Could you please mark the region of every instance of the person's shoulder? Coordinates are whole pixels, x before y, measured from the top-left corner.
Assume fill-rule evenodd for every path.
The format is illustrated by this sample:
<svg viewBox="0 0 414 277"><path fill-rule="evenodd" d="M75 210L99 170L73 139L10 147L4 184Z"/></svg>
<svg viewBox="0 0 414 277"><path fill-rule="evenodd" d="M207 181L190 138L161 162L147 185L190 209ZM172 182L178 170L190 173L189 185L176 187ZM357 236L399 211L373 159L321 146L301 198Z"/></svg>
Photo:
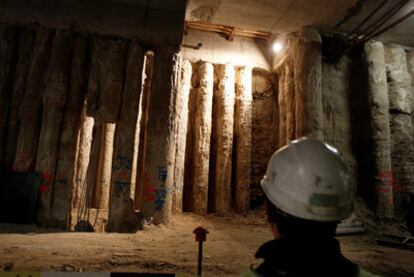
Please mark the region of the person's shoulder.
<svg viewBox="0 0 414 277"><path fill-rule="evenodd" d="M374 274L370 272L369 272L364 269L360 267L358 269L358 273L357 277L381 277L381 275Z"/></svg>

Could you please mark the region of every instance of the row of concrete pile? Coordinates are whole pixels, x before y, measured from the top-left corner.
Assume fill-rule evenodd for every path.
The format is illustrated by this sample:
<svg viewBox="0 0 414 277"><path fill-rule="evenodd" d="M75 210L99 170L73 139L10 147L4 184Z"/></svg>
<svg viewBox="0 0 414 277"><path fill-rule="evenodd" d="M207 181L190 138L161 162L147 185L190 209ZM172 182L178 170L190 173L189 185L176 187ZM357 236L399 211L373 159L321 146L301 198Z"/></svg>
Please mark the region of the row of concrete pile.
<svg viewBox="0 0 414 277"><path fill-rule="evenodd" d="M414 167L413 158L414 152L413 138L414 132L412 120L414 103L412 78L414 77L413 67L414 55L410 52L406 53L402 46L391 44L385 46L381 43L372 41L365 45L364 50L368 68L369 83L368 90L368 97L371 108L371 129L373 133L374 167L375 185L378 195L378 213L384 217L391 218L400 213L399 209L406 207L409 193L414 193Z"/></svg>
<svg viewBox="0 0 414 277"><path fill-rule="evenodd" d="M325 61L322 54L322 38L316 30L306 28L291 36L289 52L276 69L278 76L279 131L278 144L280 148L293 139L304 136L321 138L338 148L351 170L352 176L351 180L356 192L368 192L367 198L373 199L367 203L381 218L393 218L395 213L404 214L408 204L408 196L413 193L414 183L413 142L413 117L414 99L413 94L414 54L401 46L393 44L384 46L381 42L369 41L359 55L345 56L334 65Z"/></svg>
<svg viewBox="0 0 414 277"><path fill-rule="evenodd" d="M134 211L131 189L131 183L135 183L133 169L138 167L133 155L137 152L137 121L140 104L145 51L137 40L83 34L49 29L2 26L0 33L1 40L0 55L1 59L0 72L1 77L0 92L0 130L1 134L0 149L1 163L5 169L17 171L35 171L42 174L42 180L38 221L42 226L68 228L72 206L89 205L98 208L109 208L108 230L128 232L140 227L140 218ZM177 49L170 47L158 48L154 46L153 51L157 53L154 63L153 86L144 86L144 90L151 90L144 101L149 103L145 117L147 127L145 144L140 165L151 182L154 199L142 203L141 208L151 215L157 209L160 215L164 214L166 198L161 192L167 187L172 187L172 178L174 151L172 146L174 119L171 114L173 104L174 70ZM90 186L95 193L85 198ZM163 178L159 177L159 170L165 173Z"/></svg>
<svg viewBox="0 0 414 277"><path fill-rule="evenodd" d="M234 200L236 212L244 213L249 210L251 154L252 102L252 69L247 67L236 68L232 65L215 65L206 62L192 63L184 59L182 63L181 80L176 99L177 141L173 202L173 208L174 212L191 211L202 214L212 211L221 213L230 212L233 208L232 201Z"/></svg>

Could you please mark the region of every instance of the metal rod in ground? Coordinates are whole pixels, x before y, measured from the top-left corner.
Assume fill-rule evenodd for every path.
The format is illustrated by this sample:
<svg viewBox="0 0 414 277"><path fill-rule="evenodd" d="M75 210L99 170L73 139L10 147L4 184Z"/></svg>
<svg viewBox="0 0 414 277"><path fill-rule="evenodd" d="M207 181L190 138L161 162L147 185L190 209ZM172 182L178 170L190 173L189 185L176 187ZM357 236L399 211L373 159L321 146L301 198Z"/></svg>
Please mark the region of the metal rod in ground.
<svg viewBox="0 0 414 277"><path fill-rule="evenodd" d="M198 263L198 269L197 273L199 277L201 277L202 273L202 257L203 245L203 241L199 241L199 246Z"/></svg>

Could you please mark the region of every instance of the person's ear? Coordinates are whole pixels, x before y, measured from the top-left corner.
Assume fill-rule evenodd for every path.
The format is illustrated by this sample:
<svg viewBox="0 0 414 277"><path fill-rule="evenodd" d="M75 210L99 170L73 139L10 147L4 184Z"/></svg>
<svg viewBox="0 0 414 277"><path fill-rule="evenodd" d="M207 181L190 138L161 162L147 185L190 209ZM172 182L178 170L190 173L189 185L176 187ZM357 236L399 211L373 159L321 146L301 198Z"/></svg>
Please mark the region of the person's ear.
<svg viewBox="0 0 414 277"><path fill-rule="evenodd" d="M271 223L271 229L275 239L279 239L283 237L281 235L280 233L276 223Z"/></svg>

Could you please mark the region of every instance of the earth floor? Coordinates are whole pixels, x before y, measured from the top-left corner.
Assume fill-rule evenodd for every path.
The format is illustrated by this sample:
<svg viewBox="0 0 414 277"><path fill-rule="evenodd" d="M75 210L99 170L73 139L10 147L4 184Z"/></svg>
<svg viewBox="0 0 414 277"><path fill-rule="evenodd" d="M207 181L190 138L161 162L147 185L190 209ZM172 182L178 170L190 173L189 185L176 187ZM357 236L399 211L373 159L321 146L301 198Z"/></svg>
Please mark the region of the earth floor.
<svg viewBox="0 0 414 277"><path fill-rule="evenodd" d="M160 226L146 226L145 230L132 234L88 233L64 232L27 226L0 223L0 270L15 271L72 271L141 272L179 272L196 273L198 247L192 232L196 226L202 225L210 231L204 249L203 276L238 276L251 265L261 263L254 258L254 253L261 244L271 239L272 235L262 212L254 212L245 217L230 215L221 217L213 215L202 217L192 214L175 215L170 227ZM366 234L339 238L345 256L370 271L387 276L414 276L414 251L396 249L376 245L373 235Z"/></svg>

